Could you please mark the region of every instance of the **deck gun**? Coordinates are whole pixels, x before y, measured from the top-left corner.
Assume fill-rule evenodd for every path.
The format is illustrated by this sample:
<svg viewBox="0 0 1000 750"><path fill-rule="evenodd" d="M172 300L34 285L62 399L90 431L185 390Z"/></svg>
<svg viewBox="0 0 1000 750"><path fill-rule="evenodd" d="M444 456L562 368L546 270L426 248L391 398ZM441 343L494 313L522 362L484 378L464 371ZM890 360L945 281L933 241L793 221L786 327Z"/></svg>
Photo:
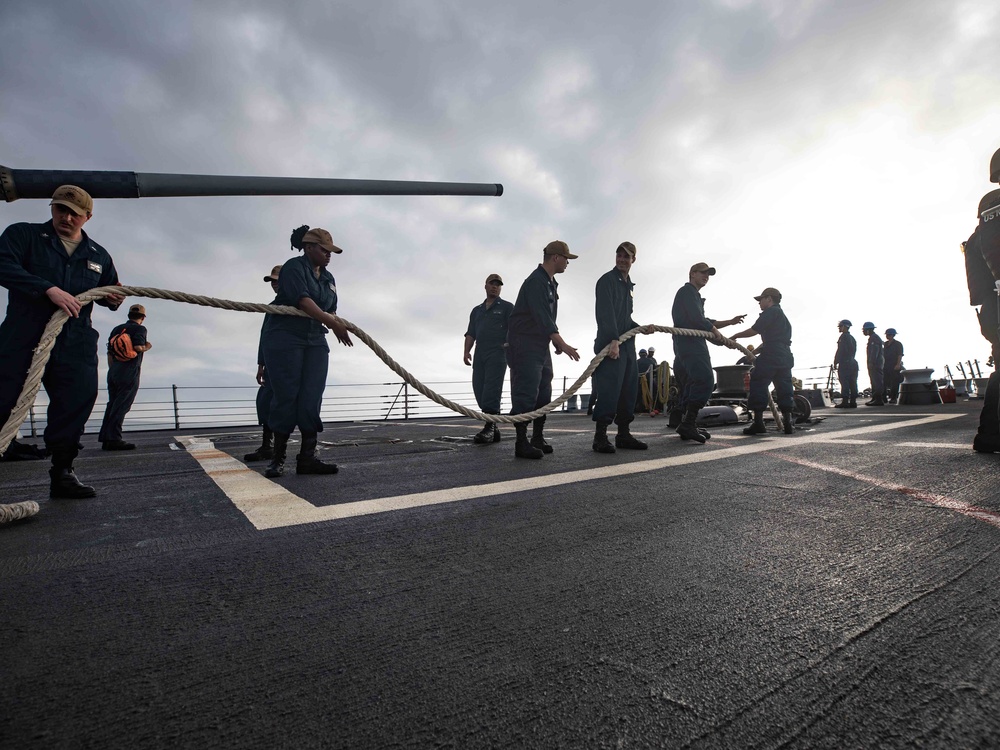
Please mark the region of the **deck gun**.
<svg viewBox="0 0 1000 750"><path fill-rule="evenodd" d="M5 201L10 202L20 199L49 199L57 188L65 184L77 185L96 199L158 197L330 195L438 195L461 196L502 196L504 187L498 183L433 182L354 179L143 173L111 171L35 170L13 169L0 165L0 191Z"/></svg>

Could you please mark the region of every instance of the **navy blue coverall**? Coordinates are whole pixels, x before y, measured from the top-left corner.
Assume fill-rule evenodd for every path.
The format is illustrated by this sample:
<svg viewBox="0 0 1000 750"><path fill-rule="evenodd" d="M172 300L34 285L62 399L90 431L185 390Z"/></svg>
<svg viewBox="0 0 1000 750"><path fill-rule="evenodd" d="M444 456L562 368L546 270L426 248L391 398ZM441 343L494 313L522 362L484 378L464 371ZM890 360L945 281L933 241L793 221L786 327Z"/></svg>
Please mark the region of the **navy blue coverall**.
<svg viewBox="0 0 1000 750"><path fill-rule="evenodd" d="M747 406L752 411L764 411L768 405L768 388L772 382L775 387L776 404L781 411L791 411L794 405L792 374L794 359L790 349L792 328L779 303L775 303L763 311L751 328L761 336L763 342L750 374L750 382Z"/></svg>
<svg viewBox="0 0 1000 750"><path fill-rule="evenodd" d="M124 362L117 360L113 355L109 346L109 368L107 378L109 396L98 439L102 442L122 441L122 428L124 419L131 408L139 388L141 367L143 352L137 351L135 358ZM123 331L127 331L133 346L144 346L147 342L147 329L135 321L129 320L112 329L109 335L109 341Z"/></svg>
<svg viewBox="0 0 1000 750"><path fill-rule="evenodd" d="M1000 302L997 298L994 283L1000 279L1000 208L991 192L986 195L980 203L981 213L979 223L965 247L966 266L970 295L970 305L982 305L978 312L981 333L991 343L993 359L1000 362ZM1000 369L995 369L988 381L976 439L983 441L982 449L987 450L995 446L1000 439Z"/></svg>
<svg viewBox="0 0 1000 750"><path fill-rule="evenodd" d="M7 315L0 327L0 422L6 422L23 386L33 352L50 317L58 309L45 294L53 285L74 296L95 287L118 285L118 275L108 252L83 232L81 241L73 255L68 255L51 221L41 224L19 223L9 226L0 237L0 284L9 290ZM58 335L41 382L50 398L44 440L55 459L71 464L78 451L78 444L95 403L98 390L98 333L91 324L92 304L83 305L77 318L71 317ZM97 303L114 311L119 305L101 298Z"/></svg>
<svg viewBox="0 0 1000 750"><path fill-rule="evenodd" d="M324 429L320 414L329 363L329 346L326 339L328 329L313 318L285 315L273 315L262 333L262 345L268 379L273 392L267 423L275 434L290 434L297 424L301 433L318 433ZM316 278L311 262L303 255L284 263L278 280L279 288L274 304L298 307L300 298L309 297L325 312L336 313L338 298L334 277L324 268Z"/></svg>
<svg viewBox="0 0 1000 750"><path fill-rule="evenodd" d="M711 397L715 380L706 339L692 336L673 336L673 344L675 355L674 371L676 379L684 384L679 397L679 408L684 411L690 406L703 406ZM704 316L704 301L695 285L689 281L679 289L675 296L672 309L673 327L710 331L714 326L714 321Z"/></svg>
<svg viewBox="0 0 1000 750"><path fill-rule="evenodd" d="M858 393L858 378L859 368L856 358L856 341L849 331L845 331L839 338L834 363L837 369L841 388L843 403L852 403L856 401Z"/></svg>
<svg viewBox="0 0 1000 750"><path fill-rule="evenodd" d="M894 401L898 398L900 385L902 381L902 372L895 369L896 364L900 361L903 355L903 344L894 339L884 341L883 383L887 398Z"/></svg>
<svg viewBox="0 0 1000 750"><path fill-rule="evenodd" d="M884 375L885 360L883 340L872 331L868 336L866 355L867 365L871 386L873 400L877 402L883 402L885 398Z"/></svg>
<svg viewBox="0 0 1000 750"><path fill-rule="evenodd" d="M558 307L557 282L547 272L540 263L537 268L523 281L508 322L507 348L507 362L511 369L511 414L518 414L532 411L551 402L551 384L553 373L551 354L551 335L559 332L556 323Z"/></svg>
<svg viewBox="0 0 1000 750"><path fill-rule="evenodd" d="M633 422L638 388L638 372L634 337L619 345L619 359L604 358L594 373L593 382L598 399L592 419L599 424L609 425L614 420L621 428ZM594 345L595 354L624 333L639 326L632 318L634 283L615 268L600 277L595 288L595 312L597 324L597 334Z"/></svg>
<svg viewBox="0 0 1000 750"><path fill-rule="evenodd" d="M488 307L485 303L478 305L471 311L468 328L465 335L475 340L475 349L473 355L473 376L472 383L475 396L481 412L488 414L500 414L502 389L507 367L504 346L506 342L509 318L514 308L513 304L497 297Z"/></svg>
<svg viewBox="0 0 1000 750"><path fill-rule="evenodd" d="M264 334L269 325L269 321L273 316L266 312L262 325L258 348L257 365L264 367L263 380L259 387L256 397L256 411L259 425L270 427L268 420L273 393L268 374L265 361L263 347ZM279 304L276 299L269 304L274 305Z"/></svg>

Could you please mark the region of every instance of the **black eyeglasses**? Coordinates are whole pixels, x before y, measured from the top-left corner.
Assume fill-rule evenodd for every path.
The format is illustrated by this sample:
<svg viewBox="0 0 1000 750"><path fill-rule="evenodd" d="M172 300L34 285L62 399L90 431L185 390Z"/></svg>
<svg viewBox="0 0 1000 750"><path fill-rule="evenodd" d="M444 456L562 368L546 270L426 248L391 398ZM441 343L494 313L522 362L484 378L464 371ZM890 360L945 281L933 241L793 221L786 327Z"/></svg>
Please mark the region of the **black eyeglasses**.
<svg viewBox="0 0 1000 750"><path fill-rule="evenodd" d="M504 285L502 281L494 280L489 281L491 282L487 282L491 285L495 285L500 286Z"/></svg>

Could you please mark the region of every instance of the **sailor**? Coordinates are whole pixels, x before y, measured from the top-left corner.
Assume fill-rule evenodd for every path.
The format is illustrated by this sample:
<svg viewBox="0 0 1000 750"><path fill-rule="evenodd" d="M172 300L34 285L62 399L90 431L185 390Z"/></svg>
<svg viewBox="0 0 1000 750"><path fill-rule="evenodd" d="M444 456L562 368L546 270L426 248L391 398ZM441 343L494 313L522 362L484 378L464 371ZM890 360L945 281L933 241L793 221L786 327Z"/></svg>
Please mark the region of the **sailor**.
<svg viewBox="0 0 1000 750"><path fill-rule="evenodd" d="M790 347L792 328L780 305L782 295L776 288L770 287L754 298L759 303L761 314L750 328L732 335L733 340L761 335L762 343L750 374L749 396L747 404L754 416L753 424L743 430L744 434L753 435L766 433L763 421L763 414L768 404L768 388L773 382L775 389L775 398L782 415L782 425L784 434L793 434L792 410L794 403L792 371L794 360Z"/></svg>
<svg viewBox="0 0 1000 750"><path fill-rule="evenodd" d="M887 403L895 404L898 399L900 385L902 381L902 368L903 346L895 337L897 332L893 327L885 330L886 339L884 345L884 365L883 374L884 386L886 393Z"/></svg>
<svg viewBox="0 0 1000 750"><path fill-rule="evenodd" d="M643 397L641 382L645 377L650 394L653 394L653 365L646 349L640 349L638 353L638 358L636 364L638 381L637 384L635 411L642 411L646 409ZM647 410L652 411L653 407L651 403ZM596 400L596 390L594 396ZM588 415L592 413L591 410Z"/></svg>
<svg viewBox="0 0 1000 750"><path fill-rule="evenodd" d="M610 454L619 449L646 450L648 445L631 435L629 425L633 421L638 387L638 376L634 336L621 344L618 340L621 335L639 326L633 319L633 283L630 277L630 270L636 259L636 246L630 242L622 242L616 249L615 268L598 278L595 291L596 299L595 309L597 330L594 346L595 355L610 344L610 349L593 374L593 384L598 395L593 417L596 427L592 447L595 452ZM607 429L613 420L618 427L614 446L608 440ZM648 334L653 333L653 326L644 326L641 333Z"/></svg>
<svg viewBox="0 0 1000 750"><path fill-rule="evenodd" d="M264 474L273 479L282 476L288 439L297 425L303 441L296 460L296 474L336 474L339 468L317 458L318 433L324 430L320 412L329 364L329 346L326 340L328 328L342 345L354 346L346 326L335 314L338 304L338 294L335 279L327 269L333 253L342 253L327 230L302 226L292 232L291 247L302 250L302 254L285 263L280 271L276 304L296 307L309 316L274 315L262 334L266 373L273 392L267 423L273 431L274 442L272 459Z"/></svg>
<svg viewBox="0 0 1000 750"><path fill-rule="evenodd" d="M550 343L557 354L565 353L572 361L579 361L579 353L563 339L556 324L558 308L558 285L554 276L565 272L570 260L577 258L563 241L554 240L543 249L543 261L522 283L508 322L507 347L507 361L511 371L511 414L521 414L535 410L551 402L551 384L553 373ZM516 434L515 457L538 459L545 454L553 452L553 448L545 441L543 433L545 416L534 418L531 441L527 437L527 422L515 423Z"/></svg>
<svg viewBox="0 0 1000 750"><path fill-rule="evenodd" d="M464 342L464 364L473 368L472 386L479 409L486 414L500 414L502 390L507 368L505 350L509 318L514 307L511 303L500 298L503 282L500 275L493 273L487 277L485 284L486 297L484 302L472 309ZM487 421L482 430L473 437L476 444L499 443L501 436L497 423Z"/></svg>
<svg viewBox="0 0 1000 750"><path fill-rule="evenodd" d="M113 328L109 336L107 385L109 396L98 439L102 442L102 449L108 451L135 449L135 445L122 439L122 428L124 419L131 407L139 389L141 367L144 353L153 347L147 339L147 328L143 324L146 317L145 307L139 303L130 307L127 321ZM122 334L127 334L134 357L123 359L110 343Z"/></svg>
<svg viewBox="0 0 1000 750"><path fill-rule="evenodd" d="M866 354L866 360L871 386L872 398L864 405L869 406L885 406L884 372L885 360L883 340L874 332L876 326L871 322L864 322L863 327L863 333L868 339Z"/></svg>
<svg viewBox="0 0 1000 750"><path fill-rule="evenodd" d="M979 223L973 234L963 246L971 305L980 307L978 313L981 333L991 344L994 367L1000 360L1000 288L997 284L1000 279L1000 189L993 189L982 198L979 205ZM993 454L1000 451L1000 376L995 368L988 381L978 430L973 443L974 451ZM1000 183L1000 150L996 150L990 162L990 182Z"/></svg>
<svg viewBox="0 0 1000 750"><path fill-rule="evenodd" d="M681 414L681 421L676 430L682 440L694 440L702 444L711 437L708 432L697 428L698 413L712 395L714 377L706 339L688 335L674 335L673 342L675 356L674 373L677 380L683 383L683 389L679 397L678 409ZM704 305L700 292L717 270L704 262L698 262L690 268L688 281L676 293L672 308L673 327L711 332L718 344L724 340L719 328L742 323L746 316L741 314L723 322L705 318Z"/></svg>
<svg viewBox="0 0 1000 750"><path fill-rule="evenodd" d="M51 220L41 224L21 223L10 225L0 237L0 284L9 290L7 315L0 327L0 423L6 423L21 391L33 352L49 319L59 308L70 316L56 339L41 382L50 398L44 440L52 459L50 495L55 498L86 498L95 496L97 490L80 482L72 467L79 450L79 442L96 400L98 389L98 333L91 325L92 303L81 304L74 296L93 288L119 284L111 255L82 229L94 212L92 196L77 186L63 185L54 192L50 205ZM125 297L113 294L96 302L115 311Z"/></svg>
<svg viewBox="0 0 1000 750"><path fill-rule="evenodd" d="M652 362L648 355L647 349L639 349L638 356L636 364L637 368L637 373L641 376L650 370L652 366Z"/></svg>
<svg viewBox="0 0 1000 750"><path fill-rule="evenodd" d="M852 324L849 319L842 319L838 324L838 329L841 333L835 354L834 365L837 370L841 386L842 400L835 408L857 408L858 387L857 383L859 369L856 357L857 346L856 341L849 331Z"/></svg>
<svg viewBox="0 0 1000 750"><path fill-rule="evenodd" d="M256 380L259 386L255 401L258 423L262 429L262 443L254 452L244 455L244 461L250 462L254 461L271 460L273 456L273 449L272 445L273 433L267 422L273 393L271 386L267 377L266 367L263 352L263 342L264 330L268 325L272 314L265 314L263 319L257 354L257 367ZM277 295L279 276L282 265L274 265L269 275L263 277L264 283L269 283L274 293ZM277 304L274 300L270 304Z"/></svg>

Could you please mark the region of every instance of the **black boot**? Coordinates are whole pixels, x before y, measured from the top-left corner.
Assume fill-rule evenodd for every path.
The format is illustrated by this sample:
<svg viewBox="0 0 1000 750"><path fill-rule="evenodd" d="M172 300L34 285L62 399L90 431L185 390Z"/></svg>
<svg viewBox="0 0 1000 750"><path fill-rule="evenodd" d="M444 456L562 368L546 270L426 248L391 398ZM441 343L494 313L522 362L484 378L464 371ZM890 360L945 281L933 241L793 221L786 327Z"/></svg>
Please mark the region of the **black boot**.
<svg viewBox="0 0 1000 750"><path fill-rule="evenodd" d="M604 423L596 423L594 439L593 438L592 448L595 452L607 454L614 454L616 451L615 447L608 441L607 430L608 425Z"/></svg>
<svg viewBox="0 0 1000 750"><path fill-rule="evenodd" d="M782 425L784 434L794 434L794 419L791 410L781 410L782 418Z"/></svg>
<svg viewBox="0 0 1000 750"><path fill-rule="evenodd" d="M486 422L482 430L473 437L473 442L477 444L490 444L495 442L499 442L500 438L499 432L495 423L490 422Z"/></svg>
<svg viewBox="0 0 1000 750"><path fill-rule="evenodd" d="M136 445L120 439L118 440L102 441L102 450L107 451L116 451L135 450Z"/></svg>
<svg viewBox="0 0 1000 750"><path fill-rule="evenodd" d="M244 461L250 462L255 461L270 460L273 456L272 440L273 434L269 427L263 425L262 444L255 452L244 455Z"/></svg>
<svg viewBox="0 0 1000 750"><path fill-rule="evenodd" d="M682 420L676 431L683 440L694 440L699 443L705 443L710 437L707 431L698 429L696 422L702 404L691 404L687 407Z"/></svg>
<svg viewBox="0 0 1000 750"><path fill-rule="evenodd" d="M527 422L515 423L516 436L515 451L515 457L521 458L540 459L544 455L542 450L533 446L529 441L527 437Z"/></svg>
<svg viewBox="0 0 1000 750"><path fill-rule="evenodd" d="M290 434L273 432L273 444L272 460L264 472L264 476L270 478L277 478L283 476L285 456L286 457L287 442L290 436Z"/></svg>
<svg viewBox="0 0 1000 750"><path fill-rule="evenodd" d="M545 454L549 454L553 453L553 449L551 445L546 442L543 436L543 431L546 417L542 416L533 420L532 429L531 445L537 449L541 450Z"/></svg>
<svg viewBox="0 0 1000 750"><path fill-rule="evenodd" d="M648 450L648 445L644 442L639 440L631 435L628 424L618 426L618 431L615 440L615 446L620 449L635 450Z"/></svg>
<svg viewBox="0 0 1000 750"><path fill-rule="evenodd" d="M0 458L5 461L39 460L46 457L45 452L34 445L30 445L19 443L15 437Z"/></svg>
<svg viewBox="0 0 1000 750"><path fill-rule="evenodd" d="M49 470L50 476L50 497L64 499L80 499L96 497L96 488L81 483L72 468L65 468L59 469L53 468Z"/></svg>
<svg viewBox="0 0 1000 750"><path fill-rule="evenodd" d="M317 433L303 432L301 449L296 458L296 474L330 475L338 473L339 469L335 464L325 463L316 457L317 439Z"/></svg>
<svg viewBox="0 0 1000 750"><path fill-rule="evenodd" d="M72 464L77 454L77 450L53 449L52 466L49 472L50 476L50 497L65 499L80 499L96 497L96 488L81 483L75 474Z"/></svg>
<svg viewBox="0 0 1000 750"><path fill-rule="evenodd" d="M743 429L743 433L747 435L757 435L766 433L766 428L763 421L763 410L755 410L753 423L748 427Z"/></svg>
<svg viewBox="0 0 1000 750"><path fill-rule="evenodd" d="M673 408L669 411L668 424L668 428L675 429L680 425L683 420L683 411L678 408Z"/></svg>
<svg viewBox="0 0 1000 750"><path fill-rule="evenodd" d="M990 375L984 397L984 404L980 416L980 421L977 433L974 439L973 447L976 452L987 453L1000 452L1000 373L995 372Z"/></svg>

